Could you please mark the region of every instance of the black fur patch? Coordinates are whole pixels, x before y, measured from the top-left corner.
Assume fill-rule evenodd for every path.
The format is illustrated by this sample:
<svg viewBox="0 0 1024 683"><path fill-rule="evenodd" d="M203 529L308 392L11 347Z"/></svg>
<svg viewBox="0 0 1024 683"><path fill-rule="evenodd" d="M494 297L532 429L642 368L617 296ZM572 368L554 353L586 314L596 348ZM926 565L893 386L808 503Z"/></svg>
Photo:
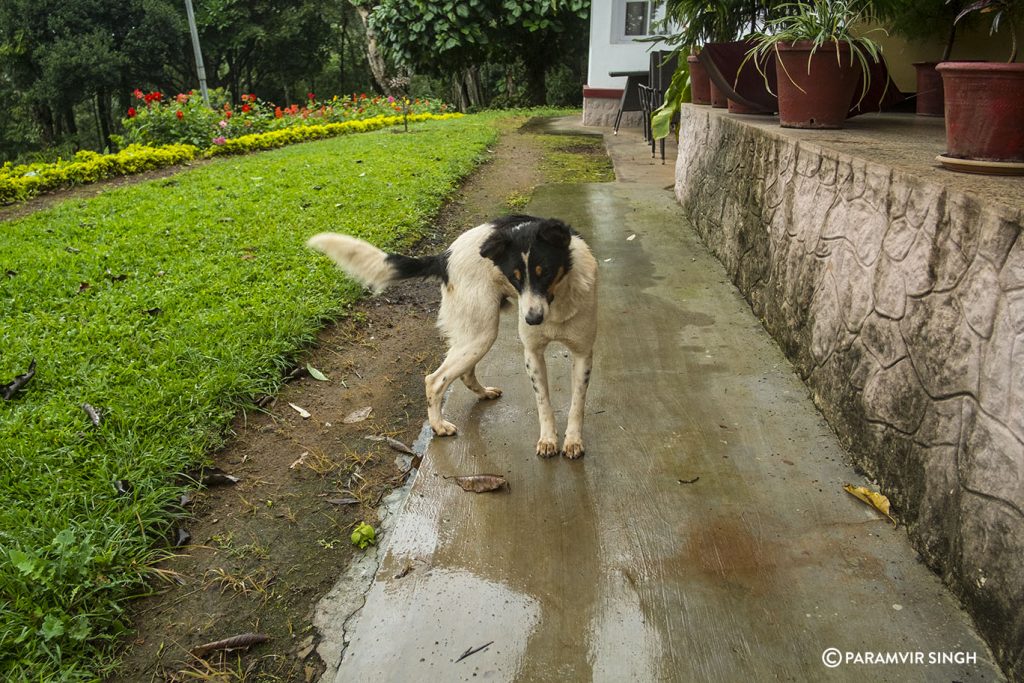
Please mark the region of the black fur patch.
<svg viewBox="0 0 1024 683"><path fill-rule="evenodd" d="M549 290L554 281L571 270L572 262L569 247L574 231L562 221L517 214L502 217L492 221L493 231L481 246L480 255L494 262L518 292L523 292L523 282L529 281L530 289L551 299ZM528 254L528 262L524 262L523 254Z"/></svg>
<svg viewBox="0 0 1024 683"><path fill-rule="evenodd" d="M444 284L448 284L448 261L449 255L447 251L439 255L416 258L397 254L388 254L385 261L394 268L396 273L396 279L406 279L420 277L438 277Z"/></svg>

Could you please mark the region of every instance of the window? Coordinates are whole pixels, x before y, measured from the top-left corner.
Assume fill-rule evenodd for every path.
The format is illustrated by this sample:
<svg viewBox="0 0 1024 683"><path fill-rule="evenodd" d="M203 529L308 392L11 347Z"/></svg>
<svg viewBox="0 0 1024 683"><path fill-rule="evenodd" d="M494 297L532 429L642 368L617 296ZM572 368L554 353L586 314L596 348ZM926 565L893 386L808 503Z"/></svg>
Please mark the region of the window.
<svg viewBox="0 0 1024 683"><path fill-rule="evenodd" d="M648 35L650 3L645 1L635 1L631 2L625 2L624 36L633 37L640 37Z"/></svg>
<svg viewBox="0 0 1024 683"><path fill-rule="evenodd" d="M652 34L652 23L654 19L654 3L649 1L619 0L613 0L612 7L611 43L631 43L634 39L644 37Z"/></svg>

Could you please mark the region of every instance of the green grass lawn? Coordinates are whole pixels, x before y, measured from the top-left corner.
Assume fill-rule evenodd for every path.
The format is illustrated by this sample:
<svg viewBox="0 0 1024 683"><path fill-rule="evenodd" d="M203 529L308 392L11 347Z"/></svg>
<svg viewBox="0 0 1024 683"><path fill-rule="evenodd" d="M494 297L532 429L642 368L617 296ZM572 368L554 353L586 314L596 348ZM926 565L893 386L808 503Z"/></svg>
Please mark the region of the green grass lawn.
<svg viewBox="0 0 1024 683"><path fill-rule="evenodd" d="M479 162L497 135L497 117L473 117L417 125L408 135L384 131L305 144L250 156L228 158L170 177L116 190L88 200L70 200L17 221L0 224L0 386L37 361L37 374L20 396L0 403L0 678L7 680L89 680L111 665L115 637L125 629L123 607L132 595L145 591L151 564L165 551L176 517L180 484L174 475L200 462L222 442L230 419L251 397L276 390L282 370L327 319L338 317L359 292L324 258L302 246L307 237L325 229L356 234L389 248L408 247L429 231L429 219L458 182ZM85 402L101 410L105 419L95 428L80 406Z"/></svg>

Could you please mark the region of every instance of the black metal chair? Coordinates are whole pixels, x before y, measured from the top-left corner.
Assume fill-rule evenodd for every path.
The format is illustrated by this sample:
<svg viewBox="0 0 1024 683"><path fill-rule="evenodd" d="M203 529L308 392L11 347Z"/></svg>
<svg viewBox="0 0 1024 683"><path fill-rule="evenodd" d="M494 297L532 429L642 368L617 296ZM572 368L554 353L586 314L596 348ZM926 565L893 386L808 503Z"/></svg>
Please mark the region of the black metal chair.
<svg viewBox="0 0 1024 683"><path fill-rule="evenodd" d="M617 134L621 121L624 112L642 110L639 94L639 88L648 84L650 76L642 73L635 73L626 76L627 80L621 97L618 111L616 115L613 130L613 134Z"/></svg>

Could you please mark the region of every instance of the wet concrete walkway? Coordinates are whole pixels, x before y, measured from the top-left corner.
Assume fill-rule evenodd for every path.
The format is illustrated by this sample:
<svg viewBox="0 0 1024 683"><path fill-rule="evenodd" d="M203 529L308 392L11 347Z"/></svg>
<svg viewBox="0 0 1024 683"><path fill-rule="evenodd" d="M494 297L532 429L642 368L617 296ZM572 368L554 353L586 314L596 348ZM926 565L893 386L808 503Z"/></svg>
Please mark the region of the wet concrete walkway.
<svg viewBox="0 0 1024 683"><path fill-rule="evenodd" d="M363 607L344 624L348 646L338 672L328 671L324 681L501 681L1002 680L987 649L940 580L919 563L903 532L842 491L843 482L862 483L783 356L727 279L722 268L684 223L670 191L673 164L654 163L632 130L606 139L620 178L617 183L539 188L528 211L566 219L584 234L600 261L601 324L585 427L587 454L581 461L536 458L537 417L512 316L506 316L499 341L477 371L482 382L504 388L501 400L483 403L459 384L450 393L445 413L461 430L456 438L432 440ZM554 346L547 354L556 414L563 429L568 399L568 357ZM443 477L483 472L504 474L512 485L506 493L468 494ZM909 659L907 664L822 663L827 648L838 648L840 658L887 655Z"/></svg>

